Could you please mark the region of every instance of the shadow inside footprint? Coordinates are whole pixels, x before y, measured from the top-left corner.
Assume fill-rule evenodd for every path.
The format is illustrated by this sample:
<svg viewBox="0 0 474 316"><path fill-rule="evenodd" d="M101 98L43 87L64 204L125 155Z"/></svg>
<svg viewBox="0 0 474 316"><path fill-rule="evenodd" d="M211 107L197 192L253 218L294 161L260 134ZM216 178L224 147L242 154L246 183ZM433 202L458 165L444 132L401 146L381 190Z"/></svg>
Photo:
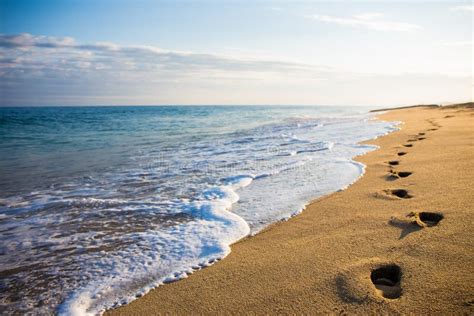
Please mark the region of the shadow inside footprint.
<svg viewBox="0 0 474 316"><path fill-rule="evenodd" d="M388 193L395 196L399 198L405 199L412 198L412 197L408 192L407 190L401 189L390 189L392 190L388 190Z"/></svg>
<svg viewBox="0 0 474 316"><path fill-rule="evenodd" d="M437 225L444 218L443 214L434 212L412 212L407 215L407 217L412 218L417 225L421 227L432 227Z"/></svg>
<svg viewBox="0 0 474 316"><path fill-rule="evenodd" d="M395 161L389 161L388 164L393 166L394 165L399 165L399 161L393 160Z"/></svg>
<svg viewBox="0 0 474 316"><path fill-rule="evenodd" d="M397 153L398 156L402 156L408 154L405 152L401 152Z"/></svg>
<svg viewBox="0 0 474 316"><path fill-rule="evenodd" d="M418 140L423 140L427 138L424 137L419 137Z"/></svg>
<svg viewBox="0 0 474 316"><path fill-rule="evenodd" d="M404 178L409 176L413 173L412 172L402 171L398 172L397 171L397 175L402 178Z"/></svg>
<svg viewBox="0 0 474 316"><path fill-rule="evenodd" d="M371 280L380 295L388 299L395 299L401 297L401 270L399 266L394 264L387 264L375 269L371 273Z"/></svg>
<svg viewBox="0 0 474 316"><path fill-rule="evenodd" d="M407 147L413 147L413 144L405 144L402 146Z"/></svg>
<svg viewBox="0 0 474 316"><path fill-rule="evenodd" d="M417 134L421 136L425 135L425 133L424 132L420 132L420 133Z"/></svg>

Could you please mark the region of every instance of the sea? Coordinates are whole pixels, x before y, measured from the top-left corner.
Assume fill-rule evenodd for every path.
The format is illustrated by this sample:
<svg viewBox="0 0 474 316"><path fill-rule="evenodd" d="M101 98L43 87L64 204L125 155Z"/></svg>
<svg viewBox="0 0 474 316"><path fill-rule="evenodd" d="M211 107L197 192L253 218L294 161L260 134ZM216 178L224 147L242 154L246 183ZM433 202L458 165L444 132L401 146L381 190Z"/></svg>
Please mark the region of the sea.
<svg viewBox="0 0 474 316"><path fill-rule="evenodd" d="M273 223L286 220L300 213L311 200L346 188L364 173L364 165L353 158L373 150L376 146L361 143L397 130L397 123L375 120L368 107L298 106L89 106L85 107L1 107L0 112L0 307L2 315L12 313L42 315L53 313L71 315L101 314L104 310L126 304L156 287L185 278L192 273L224 259L230 253L232 244L245 237L250 238Z"/></svg>

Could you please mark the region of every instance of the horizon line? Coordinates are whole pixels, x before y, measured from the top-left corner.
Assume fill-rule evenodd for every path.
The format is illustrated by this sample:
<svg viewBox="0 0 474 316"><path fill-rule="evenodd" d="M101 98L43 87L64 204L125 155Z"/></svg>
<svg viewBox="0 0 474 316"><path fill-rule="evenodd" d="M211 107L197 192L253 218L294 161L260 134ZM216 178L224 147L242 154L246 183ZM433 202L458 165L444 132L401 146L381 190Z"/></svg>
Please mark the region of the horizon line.
<svg viewBox="0 0 474 316"><path fill-rule="evenodd" d="M33 107L37 108L54 107L200 107L198 106L207 107L217 107L246 106L261 106L286 107L297 106L314 107L318 106L331 107L331 106L338 107L344 107L348 106L359 107L377 107L410 106L416 105L420 106L425 105L445 105L460 104L474 102L474 99L464 101L446 102L410 103L384 105L376 104L371 105L351 104L275 104L76 104L66 105L52 104L48 105L46 104L28 105L24 104L20 105L0 105L0 108L29 108Z"/></svg>

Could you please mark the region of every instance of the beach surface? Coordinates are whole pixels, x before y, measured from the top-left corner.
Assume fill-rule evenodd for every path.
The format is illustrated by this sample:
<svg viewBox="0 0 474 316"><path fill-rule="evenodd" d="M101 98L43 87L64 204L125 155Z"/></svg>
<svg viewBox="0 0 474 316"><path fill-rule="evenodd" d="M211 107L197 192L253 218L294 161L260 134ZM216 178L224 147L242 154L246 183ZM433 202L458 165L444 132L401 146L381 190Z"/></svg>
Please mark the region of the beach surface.
<svg viewBox="0 0 474 316"><path fill-rule="evenodd" d="M401 130L368 142L381 148L356 159L367 166L365 175L347 189L313 201L302 213L286 222L277 223L255 236L247 238L233 245L231 254L216 264L190 275L188 279L161 286L129 304L106 313L112 315L177 314L236 314L245 313L268 314L387 313L399 314L413 313L474 314L474 231L473 227L474 199L474 109L460 106L443 108L429 107L406 108L378 114L379 120L402 121Z"/></svg>

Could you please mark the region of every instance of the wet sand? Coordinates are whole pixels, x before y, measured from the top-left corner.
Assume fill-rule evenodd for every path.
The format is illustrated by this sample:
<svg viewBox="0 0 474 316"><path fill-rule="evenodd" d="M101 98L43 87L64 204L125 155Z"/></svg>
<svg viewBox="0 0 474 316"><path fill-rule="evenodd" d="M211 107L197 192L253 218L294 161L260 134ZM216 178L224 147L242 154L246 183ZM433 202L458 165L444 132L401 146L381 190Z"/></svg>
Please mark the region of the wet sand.
<svg viewBox="0 0 474 316"><path fill-rule="evenodd" d="M264 314L282 313L286 314L369 313L474 314L474 109L463 107L440 108L430 107L416 107L389 111L378 115L380 119L402 121L401 130L367 143L379 145L379 149L356 159L367 165L366 174L357 182L345 190L313 201L303 213L286 222L278 223L258 235L243 240L232 246L232 253L225 259L210 267L194 273L187 279L159 287L136 301L106 313L115 315L174 314L239 314L243 313Z"/></svg>

